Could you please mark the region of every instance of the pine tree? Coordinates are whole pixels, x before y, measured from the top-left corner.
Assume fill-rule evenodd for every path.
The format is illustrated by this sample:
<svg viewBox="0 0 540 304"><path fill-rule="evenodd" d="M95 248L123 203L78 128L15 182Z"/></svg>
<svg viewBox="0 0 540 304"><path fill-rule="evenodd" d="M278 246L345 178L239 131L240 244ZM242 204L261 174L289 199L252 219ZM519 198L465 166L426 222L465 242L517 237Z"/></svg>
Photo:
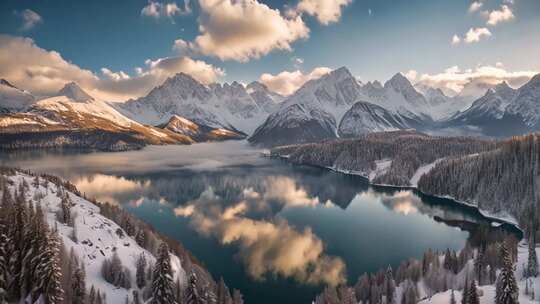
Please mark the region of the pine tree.
<svg viewBox="0 0 540 304"><path fill-rule="evenodd" d="M193 272L191 272L186 292L185 299L185 304L204 304L203 297L199 293L198 287L197 278L196 274Z"/></svg>
<svg viewBox="0 0 540 304"><path fill-rule="evenodd" d="M386 296L387 300L387 303L392 303L393 301L396 284L395 283L391 266L388 266L388 267L385 274L384 283L384 292Z"/></svg>
<svg viewBox="0 0 540 304"><path fill-rule="evenodd" d="M519 289L514 275L514 268L511 256L508 247L505 241L501 246L501 250L502 268L497 280L496 287L496 291L495 304L518 304L518 293Z"/></svg>
<svg viewBox="0 0 540 304"><path fill-rule="evenodd" d="M86 277L84 264L82 261L80 265L76 264L72 276L72 289L73 297L72 304L84 304L86 295Z"/></svg>
<svg viewBox="0 0 540 304"><path fill-rule="evenodd" d="M146 285L146 272L147 262L144 253L141 253L137 260L136 265L136 284L139 289L143 289Z"/></svg>
<svg viewBox="0 0 540 304"><path fill-rule="evenodd" d="M233 293L233 303L236 304L243 304L244 302L243 297L241 293L238 289L235 289Z"/></svg>
<svg viewBox="0 0 540 304"><path fill-rule="evenodd" d="M169 304L176 303L174 296L173 283L173 276L171 267L170 262L169 250L167 244L163 241L158 248L156 263L153 274L152 291L152 304Z"/></svg>
<svg viewBox="0 0 540 304"><path fill-rule="evenodd" d="M95 288L94 285L92 285L88 296L88 304L95 304L96 298Z"/></svg>
<svg viewBox="0 0 540 304"><path fill-rule="evenodd" d="M448 304L456 304L454 289L452 289L451 292L450 299L450 303Z"/></svg>
<svg viewBox="0 0 540 304"><path fill-rule="evenodd" d="M467 292L469 288L468 275L468 273L466 273L465 282L464 286L462 291L461 304L468 304L468 301Z"/></svg>
<svg viewBox="0 0 540 304"><path fill-rule="evenodd" d="M36 271L38 281L34 282L35 285L33 293L39 295L45 299L47 304L52 304L61 303L63 299L63 295L64 291L62 290L60 281L61 279L61 274L58 255L61 244L55 232L48 233L46 245L43 252L39 256L39 262Z"/></svg>
<svg viewBox="0 0 540 304"><path fill-rule="evenodd" d="M472 280L472 282L469 289L467 294L468 300L468 304L479 304L479 296L478 294L476 285L475 280Z"/></svg>
<svg viewBox="0 0 540 304"><path fill-rule="evenodd" d="M528 262L526 272L527 277L536 277L539 275L538 262L534 238L531 232L531 237L529 237L528 256Z"/></svg>

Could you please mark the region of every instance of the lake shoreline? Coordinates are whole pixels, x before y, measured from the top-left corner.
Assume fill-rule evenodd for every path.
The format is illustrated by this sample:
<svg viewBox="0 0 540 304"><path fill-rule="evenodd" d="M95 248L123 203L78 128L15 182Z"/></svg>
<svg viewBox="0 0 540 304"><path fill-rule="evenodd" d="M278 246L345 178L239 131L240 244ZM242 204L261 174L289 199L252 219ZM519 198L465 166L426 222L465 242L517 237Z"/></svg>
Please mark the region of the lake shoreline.
<svg viewBox="0 0 540 304"><path fill-rule="evenodd" d="M411 190L422 196L446 200L456 205L478 212L481 216L490 221L498 223L502 225L507 225L514 228L520 232L522 239L524 236L524 231L514 219L513 219L491 215L489 211L478 208L478 206L466 201L462 201L450 196L442 196L424 192L416 186L405 186L386 184L379 184L371 182L367 176L358 172L338 169L333 167L329 167L309 164L294 164L289 161L289 155L274 155L262 153L263 157L275 158L284 161L289 164L303 166L314 167L334 172L345 175L359 177L364 179L371 186L385 189L406 190Z"/></svg>

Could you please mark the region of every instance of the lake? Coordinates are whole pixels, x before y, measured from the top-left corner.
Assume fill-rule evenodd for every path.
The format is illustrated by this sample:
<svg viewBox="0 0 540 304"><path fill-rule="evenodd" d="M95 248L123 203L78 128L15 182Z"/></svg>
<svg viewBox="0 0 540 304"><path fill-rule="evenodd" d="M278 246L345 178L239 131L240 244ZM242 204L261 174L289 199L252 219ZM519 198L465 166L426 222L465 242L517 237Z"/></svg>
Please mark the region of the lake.
<svg viewBox="0 0 540 304"><path fill-rule="evenodd" d="M361 177L348 176L318 168L293 166L279 160L262 157L260 151L250 147L244 142L229 141L188 146L150 146L138 151L112 153L44 152L20 152L0 155L1 164L58 175L71 181L88 196L119 205L151 224L162 233L179 240L203 263L216 279L223 276L229 287L241 289L247 303L309 303L325 284L352 283L364 272L372 272L389 265L396 267L403 260L413 257L420 258L427 248L442 250L448 248L460 250L470 234L443 222L451 220L473 223L488 222L479 213L444 200L427 197L408 190L372 187Z"/></svg>

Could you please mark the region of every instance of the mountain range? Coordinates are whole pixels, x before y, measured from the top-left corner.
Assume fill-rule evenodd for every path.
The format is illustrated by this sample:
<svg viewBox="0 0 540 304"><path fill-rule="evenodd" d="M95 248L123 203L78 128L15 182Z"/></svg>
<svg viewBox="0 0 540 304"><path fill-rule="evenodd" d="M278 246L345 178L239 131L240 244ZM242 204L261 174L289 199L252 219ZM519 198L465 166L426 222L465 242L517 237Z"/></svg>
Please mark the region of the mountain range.
<svg viewBox="0 0 540 304"><path fill-rule="evenodd" d="M473 130L478 134L497 137L526 133L540 129L540 74L534 77L520 88L514 89L503 83L489 88L484 95L476 99L463 93L450 97L441 90L421 84L414 85L399 72L383 84L377 81L363 83L353 76L347 68L342 67L307 82L291 95L283 96L272 91L259 81L244 85L237 82L205 85L184 73L174 75L142 97L121 103L111 103L94 98L75 83L68 83L52 97L40 99L2 79L0 85L0 148L9 149L39 147L89 147L106 150L119 150L139 148L147 144L188 144L196 142L247 138L253 145L272 146L316 141L341 137L356 137L365 133L405 129L415 129L436 134L450 131L465 134Z"/></svg>

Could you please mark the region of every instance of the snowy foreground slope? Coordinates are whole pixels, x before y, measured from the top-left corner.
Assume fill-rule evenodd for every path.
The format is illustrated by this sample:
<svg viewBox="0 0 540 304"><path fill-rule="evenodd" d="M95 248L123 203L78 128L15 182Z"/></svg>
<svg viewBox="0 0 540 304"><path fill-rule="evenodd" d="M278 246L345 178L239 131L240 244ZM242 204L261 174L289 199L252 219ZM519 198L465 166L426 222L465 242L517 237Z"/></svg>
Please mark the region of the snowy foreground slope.
<svg viewBox="0 0 540 304"><path fill-rule="evenodd" d="M518 258L516 266L515 276L518 282L519 290L519 304L535 304L540 303L540 276L534 278L529 278L529 283L527 284L523 274L523 265L527 265L528 255L528 248L526 242L521 242L518 246ZM490 304L495 302L495 285L485 285L483 286L478 286L480 297L480 304ZM419 302L423 304L446 304L450 303L451 291L450 290L435 294L430 297L424 295L425 299ZM460 291L455 291L454 293L456 302L461 303L462 292ZM531 295L525 295L526 285L529 285L527 290L531 293L534 288L535 300L531 299ZM537 245L536 253L537 251L537 258L540 259L540 251Z"/></svg>
<svg viewBox="0 0 540 304"><path fill-rule="evenodd" d="M12 183L11 187L13 192L25 180L29 187L26 200L36 202L36 197L40 202L50 228L56 227L68 253L72 248L86 268L86 285L88 290L92 285L106 294L107 303L124 303L126 296L132 297L132 291L136 289L136 284L131 284L134 288L130 289L118 288L105 281L101 274L101 267L104 260L112 258L114 252L116 251L123 265L129 269L135 275L135 261L143 253L149 265L153 265L156 261L152 254L139 246L135 240L125 234L121 237L116 233L118 229L122 230L118 225L100 214L100 208L83 198L78 196L71 192L65 191L73 203L72 214L78 214L73 220L77 242L73 240L73 228L57 221L57 214L61 207L61 199L56 194L59 187L53 183L47 183L47 188L42 184L36 187L33 183L34 177L20 172L12 176L6 176ZM175 255L170 255L172 269L174 273L174 280L179 279L182 285L187 285L186 272L182 266L179 257Z"/></svg>

